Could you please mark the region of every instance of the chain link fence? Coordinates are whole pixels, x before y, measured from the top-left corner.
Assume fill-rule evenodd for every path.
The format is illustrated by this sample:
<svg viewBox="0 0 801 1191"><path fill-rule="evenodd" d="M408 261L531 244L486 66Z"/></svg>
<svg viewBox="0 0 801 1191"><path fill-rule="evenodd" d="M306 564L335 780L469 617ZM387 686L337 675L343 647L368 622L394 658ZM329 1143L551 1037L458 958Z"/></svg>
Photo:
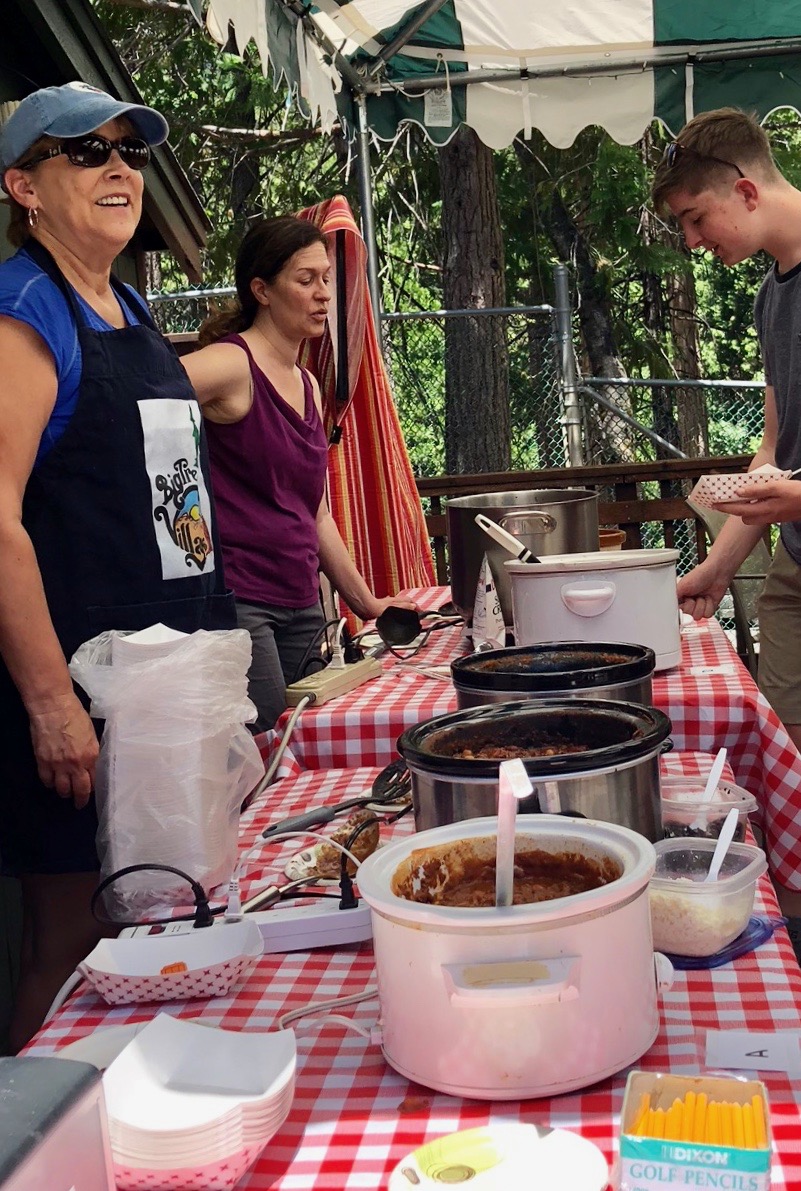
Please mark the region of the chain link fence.
<svg viewBox="0 0 801 1191"><path fill-rule="evenodd" d="M549 307L522 307L499 310L441 311L417 313L386 313L382 318L385 358L414 473L421 476L445 475L446 361L451 353L459 351L459 341L479 325L486 337L504 341L509 368L498 383L508 384L512 470L525 470L566 465L562 403L553 309ZM474 393L474 400L482 400L482 393Z"/></svg>
<svg viewBox="0 0 801 1191"><path fill-rule="evenodd" d="M681 449L682 443L693 442L695 456L720 456L754 453L762 436L764 384L755 382L735 381L689 381L599 378L589 377L578 388L582 406L582 431L586 464L607 464L632 461L642 462L690 453Z"/></svg>
<svg viewBox="0 0 801 1191"><path fill-rule="evenodd" d="M506 344L510 419L512 471L569 466L565 437L565 414L556 311L549 306L486 310L385 313L382 319L385 358L414 473L420 477L445 475L446 361L458 347L460 328L466 335L479 324ZM578 382L583 456L587 465L641 462L682 455L690 426L698 455L752 454L760 442L763 418L763 387L760 383L715 381L680 381L587 377ZM187 334L197 331L206 318L225 306L235 292L233 287L148 295L155 321L164 334ZM673 544L680 550L679 573L684 573L698 561L693 522L677 522ZM656 522L643 526L644 546L665 546L663 526ZM719 614L725 628L733 626L732 611L725 601ZM659 497L658 484L643 485L642 497ZM615 499L611 490L600 499Z"/></svg>

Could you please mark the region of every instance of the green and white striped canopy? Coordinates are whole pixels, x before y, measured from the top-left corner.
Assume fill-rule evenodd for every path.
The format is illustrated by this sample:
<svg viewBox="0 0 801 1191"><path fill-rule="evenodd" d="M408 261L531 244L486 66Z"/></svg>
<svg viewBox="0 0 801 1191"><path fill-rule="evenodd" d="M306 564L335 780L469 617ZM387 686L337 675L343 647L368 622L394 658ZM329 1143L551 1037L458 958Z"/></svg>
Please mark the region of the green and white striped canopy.
<svg viewBox="0 0 801 1191"><path fill-rule="evenodd" d="M756 111L762 118L779 106L801 107L801 0L426 0L417 4L390 0L211 0L209 26L220 39L232 21L240 50L252 37L265 65L287 78L314 119L329 127L338 118L355 127L354 94L365 93L369 126L377 137L391 140L404 120L418 123L434 143L445 143L462 121L472 127L486 144L499 149L536 127L555 145L567 148L585 125L601 125L619 142L634 143L655 116L675 133L695 112L732 104Z"/></svg>

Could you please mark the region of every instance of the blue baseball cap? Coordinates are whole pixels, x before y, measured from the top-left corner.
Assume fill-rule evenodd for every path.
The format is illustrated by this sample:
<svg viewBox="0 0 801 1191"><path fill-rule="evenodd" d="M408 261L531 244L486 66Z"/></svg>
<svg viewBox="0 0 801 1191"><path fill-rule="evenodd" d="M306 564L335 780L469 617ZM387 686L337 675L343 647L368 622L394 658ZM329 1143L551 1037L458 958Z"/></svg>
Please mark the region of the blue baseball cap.
<svg viewBox="0 0 801 1191"><path fill-rule="evenodd" d="M39 89L24 98L0 130L0 175L15 164L41 136L48 135L59 139L84 136L109 121L124 115L129 119L139 136L151 146L161 144L167 139L169 127L165 118L154 109L138 104L123 102L100 90L82 82L70 82L63 85Z"/></svg>

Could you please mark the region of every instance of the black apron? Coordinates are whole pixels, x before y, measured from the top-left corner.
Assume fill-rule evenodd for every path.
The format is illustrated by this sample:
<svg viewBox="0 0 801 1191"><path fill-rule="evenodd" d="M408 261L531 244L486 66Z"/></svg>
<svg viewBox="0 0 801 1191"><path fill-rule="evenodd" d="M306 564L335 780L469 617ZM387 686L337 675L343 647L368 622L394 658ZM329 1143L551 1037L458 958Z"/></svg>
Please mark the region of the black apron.
<svg viewBox="0 0 801 1191"><path fill-rule="evenodd" d="M26 250L63 292L75 320L82 357L82 372L76 407L65 431L31 475L24 494L22 520L34 547L53 624L67 661L80 644L107 629L138 630L158 622L183 631L237 627L233 598L224 585L202 421L193 388L172 347L157 330L144 304L112 278L112 285L123 306L134 310L141 324L103 332L90 329L75 294L41 245L30 242ZM96 867L94 800L82 811L38 782L28 728L28 717L7 671L0 665L0 722L5 723L0 761L0 856L7 871L50 872L85 871Z"/></svg>

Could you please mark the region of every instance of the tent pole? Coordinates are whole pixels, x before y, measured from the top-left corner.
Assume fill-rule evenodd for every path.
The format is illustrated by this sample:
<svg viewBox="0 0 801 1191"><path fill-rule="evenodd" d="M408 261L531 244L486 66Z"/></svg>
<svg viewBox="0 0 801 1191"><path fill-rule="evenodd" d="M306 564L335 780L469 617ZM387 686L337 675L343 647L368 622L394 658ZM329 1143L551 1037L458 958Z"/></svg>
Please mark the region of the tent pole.
<svg viewBox="0 0 801 1191"><path fill-rule="evenodd" d="M557 263L554 267L555 311L560 369L560 382L563 399L568 462L571 467L584 465L581 430L581 412L578 391L576 363L572 334L572 321L567 266Z"/></svg>
<svg viewBox="0 0 801 1191"><path fill-rule="evenodd" d="M383 330L381 318L382 310L381 291L378 270L377 246L374 217L372 183L370 165L370 146L365 94L361 92L353 95L358 115L358 154L357 161L362 233L366 244L367 258L368 285L374 317L379 348L383 351Z"/></svg>

